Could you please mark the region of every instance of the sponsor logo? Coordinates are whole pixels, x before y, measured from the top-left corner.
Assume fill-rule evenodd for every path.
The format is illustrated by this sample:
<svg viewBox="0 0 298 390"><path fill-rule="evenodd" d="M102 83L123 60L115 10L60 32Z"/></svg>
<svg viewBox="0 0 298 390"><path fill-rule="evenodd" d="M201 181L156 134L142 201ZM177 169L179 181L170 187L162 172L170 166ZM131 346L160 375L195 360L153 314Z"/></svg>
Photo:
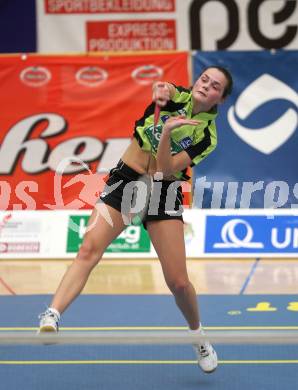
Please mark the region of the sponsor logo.
<svg viewBox="0 0 298 390"><path fill-rule="evenodd" d="M38 242L0 242L0 253L36 253L40 252L40 243Z"/></svg>
<svg viewBox="0 0 298 390"><path fill-rule="evenodd" d="M268 49L280 49L286 47L296 49L297 45L297 1L286 0L282 1L272 0L240 0L236 1L228 0L190 0L189 24L191 35L191 50L207 51L214 50L254 50L259 48ZM240 28L243 20L246 21L247 28ZM215 15L221 15L217 22L213 19ZM210 20L214 21L213 25L210 24Z"/></svg>
<svg viewBox="0 0 298 390"><path fill-rule="evenodd" d="M24 173L35 174L50 170L58 173L67 174L77 173L87 168L84 166L78 166L75 162L71 163L71 158L79 159L80 155L74 152L83 144L85 149L83 151L84 157L83 161L92 161L101 159L97 167L97 172L110 170L117 162L120 156L125 150L130 142L130 138L111 138L104 143L97 138L85 136L72 138L65 140L54 147L50 147L48 143L48 138L52 137L52 139L65 131L68 126L66 119L60 115L52 113L42 113L35 115L26 117L12 126L8 131L0 149L0 174L13 174L17 166L19 156L21 149L23 152L23 160L21 166ZM41 131L38 137L38 142L36 145L36 139L29 139L30 133L41 121L47 126ZM70 164L66 167L61 162L61 156L69 156ZM64 171L58 171L59 167Z"/></svg>
<svg viewBox="0 0 298 390"><path fill-rule="evenodd" d="M298 124L298 117L297 110L290 108L274 122L265 127L256 129L249 128L239 123L237 117L241 120L245 120L261 106L269 102L279 99L286 100L294 104L298 109L298 97L297 92L281 81L268 74L263 74L249 85L241 94L236 102L235 106L230 107L228 114L228 120L233 130L242 140L255 149L264 154L271 154L285 143L294 133Z"/></svg>
<svg viewBox="0 0 298 390"><path fill-rule="evenodd" d="M152 125L146 128L145 129L145 133L147 136L153 150L156 152L157 150L161 135L162 131L162 127L163 126L159 125L155 127ZM181 151L182 149L180 145L173 140L171 138L171 154L175 154Z"/></svg>
<svg viewBox="0 0 298 390"><path fill-rule="evenodd" d="M183 108L181 109L180 109L177 111L179 115L184 116L188 115L187 114L187 111Z"/></svg>
<svg viewBox="0 0 298 390"><path fill-rule="evenodd" d="M176 24L175 20L139 20L120 20L98 21L86 21L87 45L87 51L148 51L153 50L155 51L176 50Z"/></svg>
<svg viewBox="0 0 298 390"><path fill-rule="evenodd" d="M4 227L5 229L5 227L9 221L12 217L12 213L7 213L9 214L5 214L0 222L0 234L1 236L1 232Z"/></svg>
<svg viewBox="0 0 298 390"><path fill-rule="evenodd" d="M77 71L76 76L75 76L78 83L85 86L90 87L96 87L100 85L106 81L108 77L108 72L101 68L93 66L89 66L81 68Z"/></svg>
<svg viewBox="0 0 298 390"><path fill-rule="evenodd" d="M131 76L137 83L144 85L152 84L154 82L161 79L163 75L163 69L157 66L153 65L145 65L135 69L132 73Z"/></svg>
<svg viewBox="0 0 298 390"><path fill-rule="evenodd" d="M107 171L116 165L120 155L124 152L130 142L130 138L110 138L104 143L95 137L80 137L70 138L61 142L50 148L48 142L48 138L52 137L52 140L67 129L67 123L65 117L52 113L43 113L26 117L12 126L7 133L0 149L0 174L13 175L19 164L25 174L35 175L44 172L52 171L55 175L49 189L53 193L56 204L43 204L43 207L64 209L69 208L82 208L88 205L93 206L105 184L104 178ZM2 211L10 207L11 197L15 195L28 209L35 209L38 197L34 198L27 195L39 192L39 181L26 180L18 182L15 188L8 182L0 180L1 207ZM81 183L81 190L78 195L78 199L72 198L71 202L64 204L64 191L69 193L69 189L72 185L76 186L75 193ZM30 131L43 121L45 125L37 138L29 139ZM96 172L92 172L87 162L92 161L97 162L93 168ZM22 209L23 204L13 204L13 210ZM76 151L82 144L82 160ZM7 221L3 220L0 224L0 230L6 225ZM76 175L65 181L61 176ZM23 154L22 162L20 163L19 156L21 149ZM65 159L60 156L70 156ZM85 170L89 174L82 174ZM23 190L27 188L28 194Z"/></svg>
<svg viewBox="0 0 298 390"><path fill-rule="evenodd" d="M144 253L146 252L150 252L150 240L148 234L142 225L131 225L126 227L120 235L107 247L106 251L107 253L112 252L140 252ZM78 251L82 242L84 235L86 231L89 218L89 216L85 215L80 216L74 215L69 216L69 222L67 238L67 253L73 253ZM73 229L74 224L79 229Z"/></svg>
<svg viewBox="0 0 298 390"><path fill-rule="evenodd" d="M32 67L28 67L23 70L20 74L20 80L26 85L32 87L40 87L45 85L50 81L51 77L51 73L47 68L39 66L34 66Z"/></svg>
<svg viewBox="0 0 298 390"><path fill-rule="evenodd" d="M264 215L260 216L241 216L240 218L235 216L208 216L206 226L205 253L272 253L281 252L296 253L298 250L298 218L292 215L288 215L269 217Z"/></svg>
<svg viewBox="0 0 298 390"><path fill-rule="evenodd" d="M85 0L45 0L45 8L47 14L83 14L88 13L92 14L97 13L124 13L143 12L141 13L150 12L171 12L175 11L175 0L157 1L121 1Z"/></svg>
<svg viewBox="0 0 298 390"><path fill-rule="evenodd" d="M180 141L179 142L180 146L184 149L188 148L192 143L192 139L190 137L186 137Z"/></svg>
<svg viewBox="0 0 298 390"><path fill-rule="evenodd" d="M164 123L171 117L168 115L162 115L161 117L161 121Z"/></svg>
<svg viewBox="0 0 298 390"><path fill-rule="evenodd" d="M221 231L221 236L222 242L216 243L214 244L214 248L263 248L264 246L261 242L252 242L253 236L253 229L249 223L242 219L232 219L226 223L223 227ZM238 225L243 225L244 229L244 236L240 238L237 234L236 229Z"/></svg>

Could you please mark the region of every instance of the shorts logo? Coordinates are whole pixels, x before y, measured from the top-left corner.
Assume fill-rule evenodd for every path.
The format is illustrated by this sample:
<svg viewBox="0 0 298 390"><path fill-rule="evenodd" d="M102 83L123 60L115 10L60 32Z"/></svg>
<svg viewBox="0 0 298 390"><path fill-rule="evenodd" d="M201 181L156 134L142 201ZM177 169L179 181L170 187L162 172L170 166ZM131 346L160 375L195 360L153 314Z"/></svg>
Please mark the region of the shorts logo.
<svg viewBox="0 0 298 390"><path fill-rule="evenodd" d="M184 138L180 141L179 142L180 146L184 149L188 148L192 143L192 139L190 137L186 137Z"/></svg>

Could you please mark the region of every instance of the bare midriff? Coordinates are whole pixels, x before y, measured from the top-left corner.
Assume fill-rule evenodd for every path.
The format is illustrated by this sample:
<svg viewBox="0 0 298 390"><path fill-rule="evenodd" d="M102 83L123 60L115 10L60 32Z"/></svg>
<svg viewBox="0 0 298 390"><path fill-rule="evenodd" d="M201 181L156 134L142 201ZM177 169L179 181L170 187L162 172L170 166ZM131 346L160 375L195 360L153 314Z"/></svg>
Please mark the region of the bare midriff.
<svg viewBox="0 0 298 390"><path fill-rule="evenodd" d="M137 141L134 137L131 143L126 150L121 158L124 163L137 172L141 174L148 174L152 176L157 172L157 166L155 157L152 156L150 152L142 150ZM166 180L175 180L177 179L173 176L163 178Z"/></svg>

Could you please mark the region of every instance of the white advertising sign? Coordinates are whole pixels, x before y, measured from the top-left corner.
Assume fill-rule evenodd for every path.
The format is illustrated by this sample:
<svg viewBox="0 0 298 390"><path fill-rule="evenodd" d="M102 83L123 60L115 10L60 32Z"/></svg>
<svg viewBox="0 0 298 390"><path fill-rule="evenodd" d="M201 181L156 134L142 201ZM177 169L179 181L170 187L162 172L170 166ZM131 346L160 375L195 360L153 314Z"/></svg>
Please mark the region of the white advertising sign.
<svg viewBox="0 0 298 390"><path fill-rule="evenodd" d="M184 227L187 258L238 258L267 257L273 258L298 257L298 212L292 209L266 209L208 210L186 209L184 213ZM57 210L53 211L24 211L0 212L0 258L31 258L59 258L74 258L79 249L87 226L90 210ZM111 244L104 253L105 258L157 258L146 231L142 225L129 225Z"/></svg>
<svg viewBox="0 0 298 390"><path fill-rule="evenodd" d="M247 50L282 49L296 50L298 46L298 6L297 1L273 0L163 0L36 0L37 12L38 52L47 53L101 51L120 51L161 50Z"/></svg>

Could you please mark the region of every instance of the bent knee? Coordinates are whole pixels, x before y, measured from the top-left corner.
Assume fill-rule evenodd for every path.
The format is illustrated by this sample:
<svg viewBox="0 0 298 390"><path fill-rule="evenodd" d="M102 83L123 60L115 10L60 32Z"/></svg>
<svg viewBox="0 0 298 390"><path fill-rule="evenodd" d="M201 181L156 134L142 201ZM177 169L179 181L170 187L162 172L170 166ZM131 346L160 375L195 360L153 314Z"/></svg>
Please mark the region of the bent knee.
<svg viewBox="0 0 298 390"><path fill-rule="evenodd" d="M83 242L79 250L77 258L82 261L90 263L95 264L100 260L101 256L101 254L98 248L96 248L96 246L90 242L86 241L88 242Z"/></svg>
<svg viewBox="0 0 298 390"><path fill-rule="evenodd" d="M188 288L190 283L188 279L186 278L179 278L179 279L167 281L167 284L171 292L175 295L177 295L184 294L185 292Z"/></svg>

